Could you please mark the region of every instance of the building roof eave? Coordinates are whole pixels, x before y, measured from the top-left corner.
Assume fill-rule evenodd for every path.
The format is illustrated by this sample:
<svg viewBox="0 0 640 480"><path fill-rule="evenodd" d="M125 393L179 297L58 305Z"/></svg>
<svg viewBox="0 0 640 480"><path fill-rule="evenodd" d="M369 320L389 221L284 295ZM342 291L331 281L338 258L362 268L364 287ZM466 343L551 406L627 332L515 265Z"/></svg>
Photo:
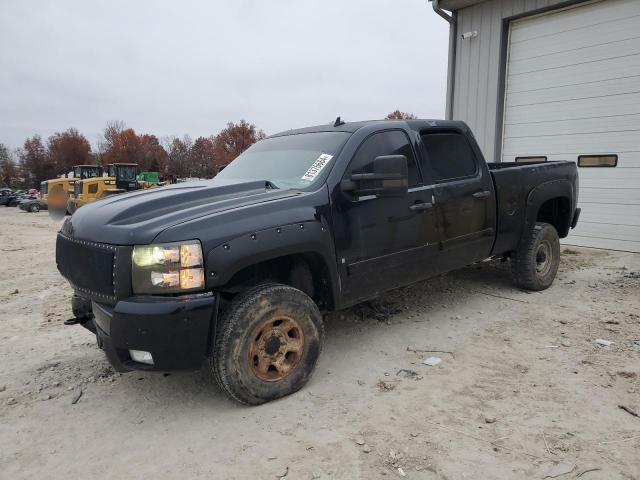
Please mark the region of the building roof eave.
<svg viewBox="0 0 640 480"><path fill-rule="evenodd" d="M467 7L481 3L486 0L440 0L440 8L451 11L456 11L461 9Z"/></svg>

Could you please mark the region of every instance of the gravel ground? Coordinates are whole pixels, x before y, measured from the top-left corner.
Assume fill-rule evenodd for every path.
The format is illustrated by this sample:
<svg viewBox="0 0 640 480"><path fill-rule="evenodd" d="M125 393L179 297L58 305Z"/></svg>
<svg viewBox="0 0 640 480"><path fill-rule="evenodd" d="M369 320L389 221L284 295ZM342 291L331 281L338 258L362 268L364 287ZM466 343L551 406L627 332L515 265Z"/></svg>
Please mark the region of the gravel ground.
<svg viewBox="0 0 640 480"><path fill-rule="evenodd" d="M390 478L427 479L640 479L640 416L640 370L640 255L563 246L561 273L551 289L540 293L526 293L511 286L507 263L487 262L387 294L379 300L328 316L325 349L308 387L289 397L258 407L242 407L229 400L217 389L208 370L189 373L114 373L88 331L61 323L70 316L71 289L56 271L54 257L55 235L60 223L51 221L46 212L31 214L0 207L0 257L4 272L0 293L0 479L59 478L356 479ZM426 366L421 360L432 356L442 359L438 366ZM608 347L595 344L596 338L613 341Z"/></svg>

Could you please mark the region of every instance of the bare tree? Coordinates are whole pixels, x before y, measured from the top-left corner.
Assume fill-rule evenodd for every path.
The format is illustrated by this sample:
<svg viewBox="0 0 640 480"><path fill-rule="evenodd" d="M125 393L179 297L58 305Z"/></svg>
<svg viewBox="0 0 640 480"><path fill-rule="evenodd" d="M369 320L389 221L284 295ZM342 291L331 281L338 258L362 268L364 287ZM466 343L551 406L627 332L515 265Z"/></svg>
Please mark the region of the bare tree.
<svg viewBox="0 0 640 480"><path fill-rule="evenodd" d="M19 184L20 180L18 176L18 169L13 160L11 152L5 145L0 143L0 187L16 188Z"/></svg>
<svg viewBox="0 0 640 480"><path fill-rule="evenodd" d="M101 154L110 149L114 145L116 140L121 133L126 129L126 124L122 121L117 120L115 121L108 121L103 131L102 137L98 143L99 154Z"/></svg>
<svg viewBox="0 0 640 480"><path fill-rule="evenodd" d="M23 147L20 152L20 164L24 175L25 187L32 188L38 188L42 181L55 177L55 169L52 163L49 159L45 148L39 135L35 135L26 140Z"/></svg>

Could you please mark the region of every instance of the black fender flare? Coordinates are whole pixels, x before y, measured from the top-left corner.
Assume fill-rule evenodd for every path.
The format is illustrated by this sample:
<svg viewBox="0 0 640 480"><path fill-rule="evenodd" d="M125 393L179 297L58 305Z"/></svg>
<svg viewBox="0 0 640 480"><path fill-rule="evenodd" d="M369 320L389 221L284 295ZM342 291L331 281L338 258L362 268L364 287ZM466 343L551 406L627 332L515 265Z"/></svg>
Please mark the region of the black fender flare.
<svg viewBox="0 0 640 480"><path fill-rule="evenodd" d="M247 233L232 239L211 249L206 255L206 282L207 288L214 289L221 287L228 283L234 275L245 268L265 261L296 254L318 254L325 263L330 280L331 303L337 306L338 292L338 280L336 264L335 250L331 233L327 225L323 222L315 220L298 222Z"/></svg>
<svg viewBox="0 0 640 480"><path fill-rule="evenodd" d="M565 198L569 201L571 210L575 209L574 201L575 195L572 184L568 180L562 179L557 179L546 182L539 185L532 189L528 194L526 202L525 225L523 232L525 236L529 234L536 224L538 213L542 205L547 201L552 199L561 197ZM566 236L569 230L571 221L571 214L569 220L566 226L566 230L558 231L560 237L562 238Z"/></svg>

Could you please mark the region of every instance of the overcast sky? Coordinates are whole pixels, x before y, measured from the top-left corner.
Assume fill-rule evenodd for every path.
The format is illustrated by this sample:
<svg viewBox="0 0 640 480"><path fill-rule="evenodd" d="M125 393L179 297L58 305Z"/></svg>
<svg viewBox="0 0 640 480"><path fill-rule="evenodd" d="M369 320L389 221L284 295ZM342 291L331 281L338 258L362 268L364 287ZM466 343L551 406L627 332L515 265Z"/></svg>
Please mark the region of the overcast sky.
<svg viewBox="0 0 640 480"><path fill-rule="evenodd" d="M290 128L327 123L339 115L348 121L380 118L396 108L427 118L444 117L448 24L435 14L426 0L225 0L206 1L122 0L3 0L0 9L0 141L13 148L22 144L27 136L37 133L44 137L73 126L81 131L94 145L107 120L121 120L141 134L198 136L216 134L228 121L248 120L269 134Z"/></svg>

